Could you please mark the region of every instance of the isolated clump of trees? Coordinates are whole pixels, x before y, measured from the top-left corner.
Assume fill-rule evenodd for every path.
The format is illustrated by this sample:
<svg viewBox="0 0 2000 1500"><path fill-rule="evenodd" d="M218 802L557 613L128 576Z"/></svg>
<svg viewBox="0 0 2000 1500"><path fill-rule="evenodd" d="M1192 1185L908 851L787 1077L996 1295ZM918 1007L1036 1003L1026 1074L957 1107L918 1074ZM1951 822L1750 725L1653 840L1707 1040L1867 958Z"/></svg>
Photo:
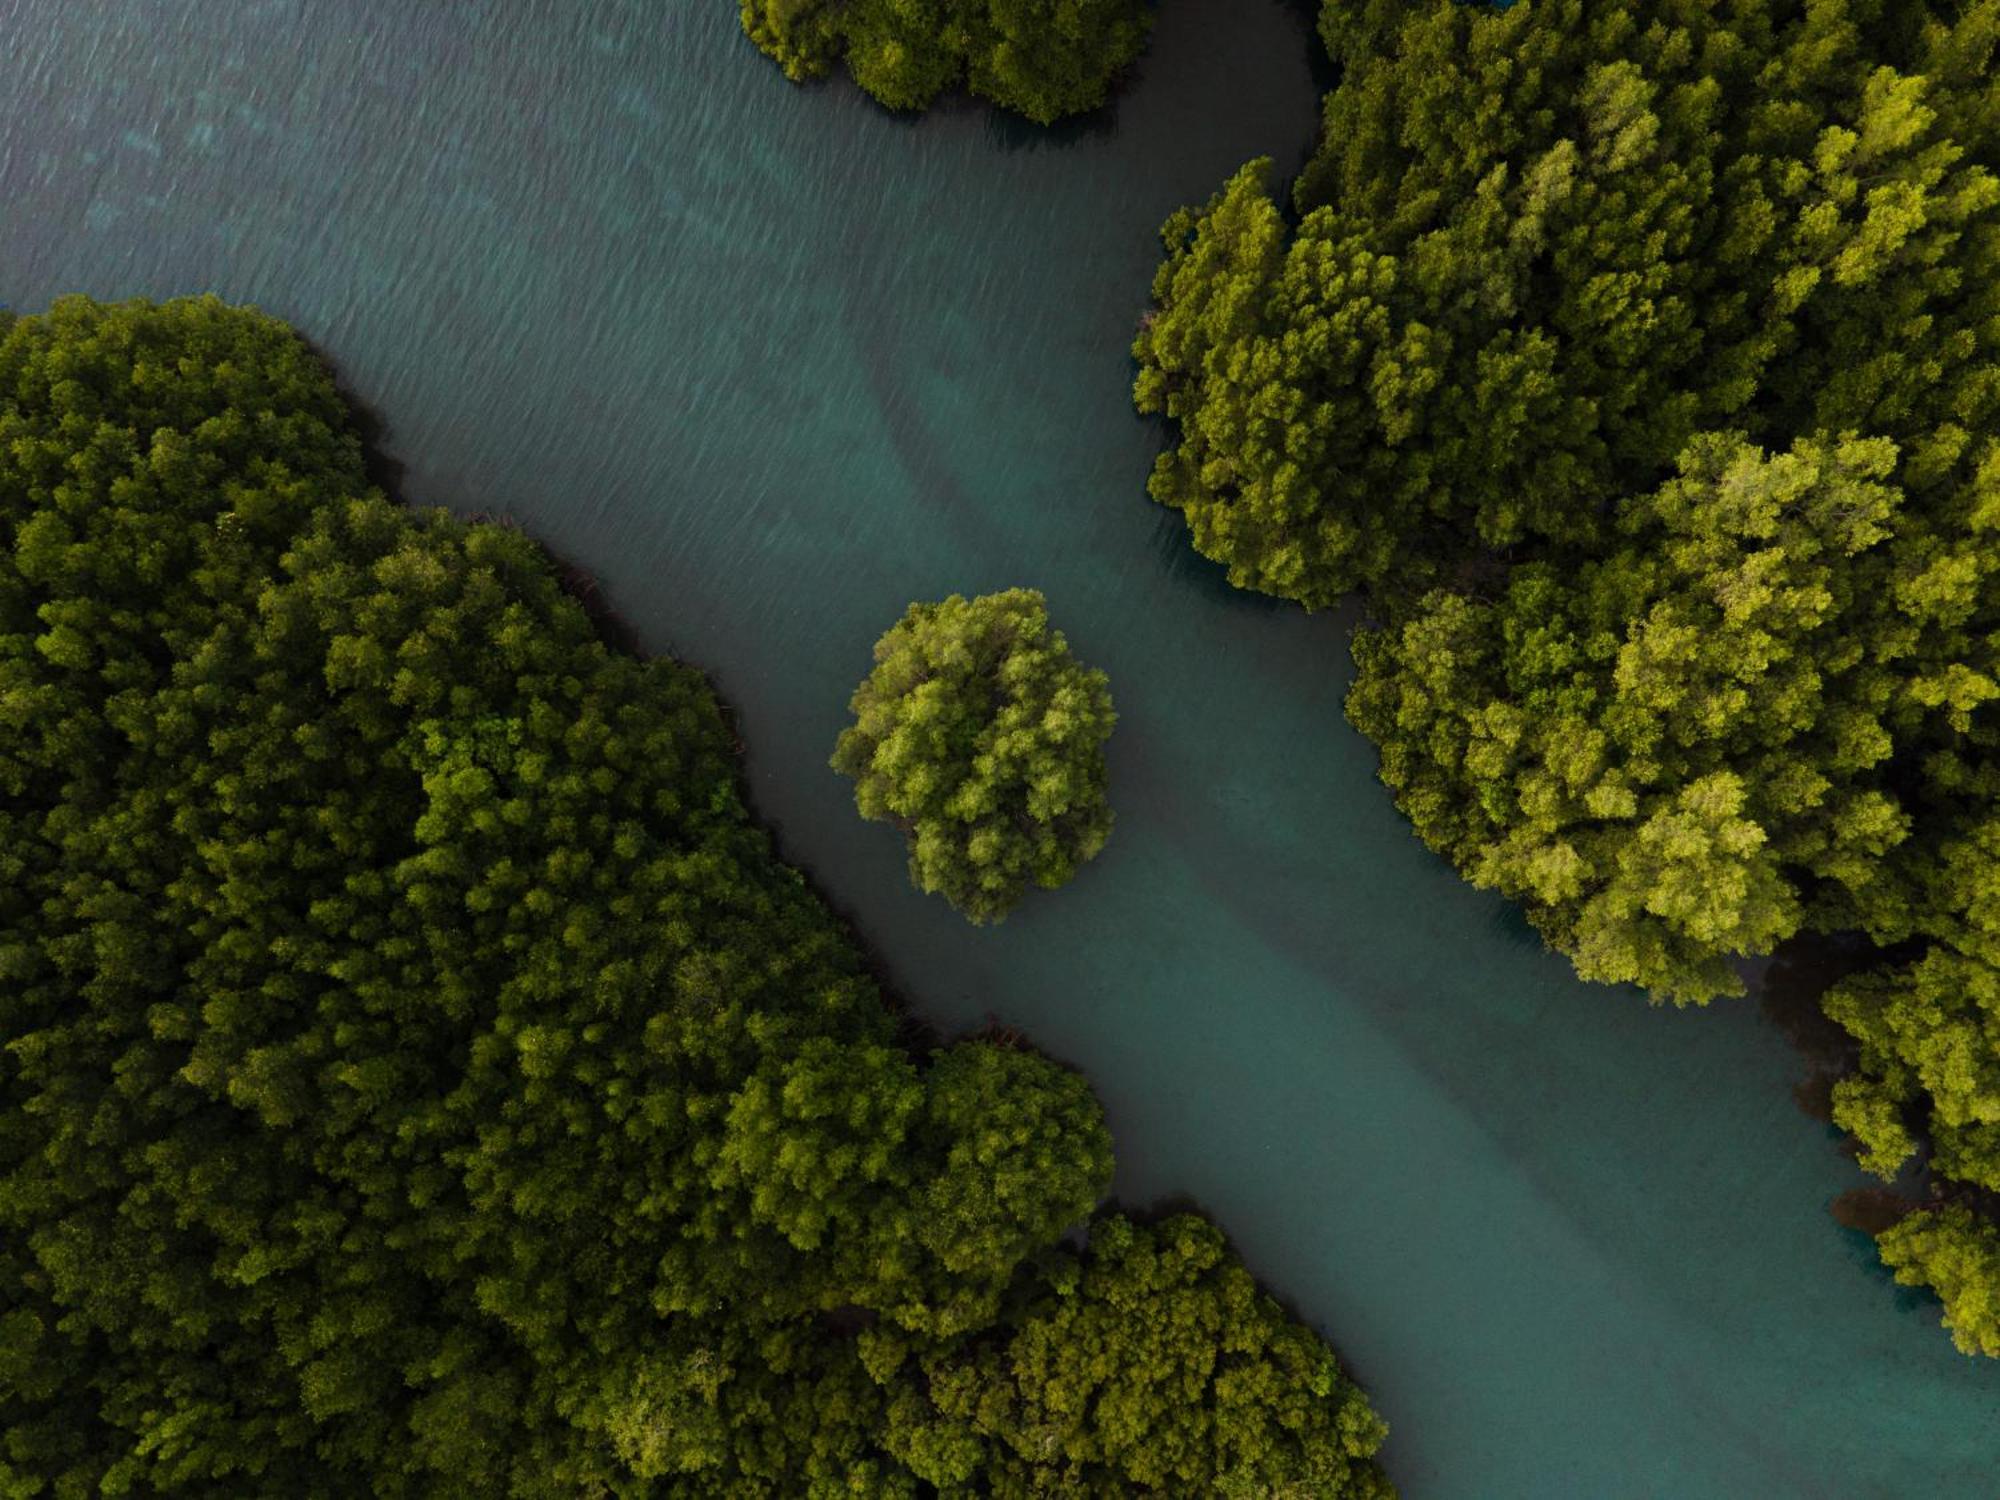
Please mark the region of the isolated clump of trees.
<svg viewBox="0 0 2000 1500"><path fill-rule="evenodd" d="M741 0L742 25L749 38L797 81L820 77L842 60L856 83L883 105L900 110L924 110L941 93L962 84L976 94L1041 124L1103 106L1118 75L1139 56L1151 24L1147 0Z"/></svg>
<svg viewBox="0 0 2000 1500"><path fill-rule="evenodd" d="M1260 161L1165 227L1167 252L1137 344L1137 404L1174 424L1150 487L1238 584L1317 608L1359 589L1369 607L1348 714L1381 749L1383 777L1422 838L1475 883L1512 897L1581 974L1689 1003L1742 991L1735 962L1802 934L1865 934L1880 960L1832 990L1824 1006L1854 1038L1854 1071L1836 1090L1836 1117L1884 1175L1921 1157L1942 1198L1882 1239L1900 1277L1937 1288L1962 1347L2000 1353L2000 1060L2000 767L1994 723L2000 661L2000 4L1993 0L1652 0L1630 5L1524 0L1505 8L1432 0L1344 0L1324 6L1319 27L1338 72L1318 149L1281 206Z"/></svg>
<svg viewBox="0 0 2000 1500"><path fill-rule="evenodd" d="M621 1495L1230 1492L1388 1493L1371 1459L1383 1429L1319 1340L1258 1293L1208 1224L1092 1217L1111 1175L1110 1137L1087 1083L1034 1053L977 1040L913 1054L847 937L745 811L719 706L697 672L608 650L540 548L517 532L394 504L369 486L349 413L320 362L279 322L211 300L105 306L70 298L44 315L0 320L0 1486L10 1494Z"/></svg>
<svg viewBox="0 0 2000 1500"><path fill-rule="evenodd" d="M854 780L857 808L869 819L891 822L907 833L911 879L922 891L942 895L974 923L1000 922L1032 885L1058 888L1102 849L1112 829L1103 746L1116 723L1107 678L1075 659L1062 632L1051 629L1043 596L1035 590L1015 589L968 600L956 594L937 604L915 603L874 648L875 667L851 698L854 723L840 735L831 765Z"/></svg>

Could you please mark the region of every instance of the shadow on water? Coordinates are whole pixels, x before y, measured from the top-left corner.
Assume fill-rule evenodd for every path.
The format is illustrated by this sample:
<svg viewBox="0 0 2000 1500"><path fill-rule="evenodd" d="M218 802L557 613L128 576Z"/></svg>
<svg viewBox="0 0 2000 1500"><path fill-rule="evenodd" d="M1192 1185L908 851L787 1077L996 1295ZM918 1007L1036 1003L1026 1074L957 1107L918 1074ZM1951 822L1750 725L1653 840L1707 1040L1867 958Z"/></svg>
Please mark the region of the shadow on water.
<svg viewBox="0 0 2000 1500"><path fill-rule="evenodd" d="M300 340L311 355L329 374L336 393L346 406L361 447L364 473L369 483L394 500L407 503L404 493L408 467L390 452L390 428L384 415L365 399L348 381L332 352L313 340L299 333Z"/></svg>
<svg viewBox="0 0 2000 1500"><path fill-rule="evenodd" d="M1309 59L1312 79L1316 90L1322 96L1330 91L1339 82L1340 70L1327 51L1320 36L1318 25L1325 0L1280 0L1284 7L1297 15L1311 39L1309 46Z"/></svg>
<svg viewBox="0 0 2000 1500"><path fill-rule="evenodd" d="M1871 1237L1884 1232L1921 1205L1889 1187L1865 1187L1850 1190L1838 1196L1830 1206L1830 1214L1843 1229ZM1869 1256L1879 1261L1875 1254L1872 1238L1865 1240Z"/></svg>
<svg viewBox="0 0 2000 1500"><path fill-rule="evenodd" d="M1511 946L1532 950L1546 949L1545 940L1528 919L1525 909L1516 902L1500 902L1493 912L1490 921L1490 929Z"/></svg>
<svg viewBox="0 0 2000 1500"><path fill-rule="evenodd" d="M1935 1323L1941 1313L1942 1301L1931 1288L1898 1282L1892 1269L1882 1261L1873 1236L1888 1228L1919 1206L1883 1189L1863 1189L1841 1196L1831 1210L1840 1227L1837 1232L1844 1250L1859 1273L1872 1283L1877 1294L1887 1296L1899 1314Z"/></svg>
<svg viewBox="0 0 2000 1500"><path fill-rule="evenodd" d="M1812 1118L1831 1124L1833 1085L1856 1068L1860 1056L1853 1038L1824 1012L1821 1001L1826 992L1843 979L1881 960L1881 953L1858 934L1804 934L1781 945L1752 985L1763 1019L1791 1044L1807 1070L1792 1092L1796 1103Z"/></svg>
<svg viewBox="0 0 2000 1500"><path fill-rule="evenodd" d="M966 109L975 105L987 109L986 138L992 146L1010 154L1069 150L1087 142L1107 140L1118 132L1117 116L1123 95L1143 84L1144 56L1115 83L1107 103L1086 113L1069 116L1043 126L1012 111L965 95L953 102Z"/></svg>
<svg viewBox="0 0 2000 1500"><path fill-rule="evenodd" d="M1197 595L1204 605L1254 618L1277 618L1296 611L1299 606L1270 595L1236 587L1229 581L1227 566L1200 553L1193 545L1185 522L1177 511L1157 503L1142 492L1134 503L1151 506L1156 516L1149 540L1154 560L1166 578Z"/></svg>

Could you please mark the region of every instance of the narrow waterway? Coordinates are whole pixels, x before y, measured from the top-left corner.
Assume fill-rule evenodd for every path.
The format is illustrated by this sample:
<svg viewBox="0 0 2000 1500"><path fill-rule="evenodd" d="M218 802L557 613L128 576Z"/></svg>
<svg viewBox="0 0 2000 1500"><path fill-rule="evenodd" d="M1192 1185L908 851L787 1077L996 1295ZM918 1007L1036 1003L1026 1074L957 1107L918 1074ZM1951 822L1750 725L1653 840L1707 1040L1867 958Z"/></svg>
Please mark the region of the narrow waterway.
<svg viewBox="0 0 2000 1500"><path fill-rule="evenodd" d="M1142 491L1161 434L1130 415L1128 342L1157 252L1156 223L1256 153L1296 166L1316 115L1303 8L1280 0L1167 0L1141 75L1106 118L1044 134L967 104L894 120L841 84L795 90L741 38L728 0L0 0L0 299L28 311L71 289L106 297L215 290L298 323L382 418L412 498L515 516L596 574L648 644L705 665L740 712L755 799L917 1002L947 1029L1000 1017L1092 1074L1114 1122L1126 1202L1182 1192L1223 1219L1256 1270L1334 1337L1396 1429L1385 1458L1412 1500L1544 1500L1548 1497L1979 1497L2000 1485L2000 1365L1955 1354L1928 1299L1898 1291L1825 1205L1861 1178L1789 1097L1799 1064L1748 1003L1679 1015L1573 981L1505 907L1469 891L1415 842L1372 776L1372 752L1341 721L1345 625L1230 592ZM859 822L825 760L873 640L910 598L1035 584L1083 656L1109 670L1121 715L1111 765L1119 825L1108 852L1071 887L982 932L907 889L895 835Z"/></svg>

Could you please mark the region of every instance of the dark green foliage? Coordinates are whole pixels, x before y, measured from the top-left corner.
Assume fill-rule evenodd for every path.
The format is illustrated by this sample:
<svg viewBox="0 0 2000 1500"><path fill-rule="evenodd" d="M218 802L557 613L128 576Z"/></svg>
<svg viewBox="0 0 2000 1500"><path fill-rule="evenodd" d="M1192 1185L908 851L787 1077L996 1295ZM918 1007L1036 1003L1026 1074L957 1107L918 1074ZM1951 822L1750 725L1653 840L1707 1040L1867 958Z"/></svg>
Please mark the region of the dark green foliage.
<svg viewBox="0 0 2000 1500"><path fill-rule="evenodd" d="M1287 221L1255 162L1206 205L1170 219L1152 310L1138 338L1138 404L1177 423L1151 485L1237 583L1321 608L1356 588L1368 596L1349 717L1382 749L1382 774L1421 836L1475 882L1510 895L1582 975L1689 1002L1742 990L1735 963L1799 933L1862 932L1885 948L1884 964L1837 987L1826 1007L1858 1040L1860 1070L1838 1088L1837 1115L1884 1173L1918 1155L1936 1172L1986 1189L2000 1185L2000 840L1991 811L2000 776L1992 717L2000 666L2000 0L1522 0L1505 8L1446 0L1327 3L1320 27L1340 77ZM1992 1257L1960 1257L1947 1297L1962 1309Z"/></svg>
<svg viewBox="0 0 2000 1500"><path fill-rule="evenodd" d="M1113 80L1139 55L1151 22L1145 0L741 0L742 23L746 34L796 81L821 76L842 58L858 85L892 109L922 110L943 90L963 82L975 93L1042 124L1104 105Z"/></svg>
<svg viewBox="0 0 2000 1500"><path fill-rule="evenodd" d="M1241 1498L1277 1495L1386 1497L1394 1493L1371 1461L1387 1430L1320 1341L1284 1315L1229 1255L1220 1233L1201 1219L1181 1215L1148 1229L1114 1216L1095 1223L1085 1259L1064 1255L1044 1269L1035 1302L1002 1336L922 1361L927 1402L892 1397L889 1444L916 1474L950 1492L975 1477L995 1496L1149 1493Z"/></svg>
<svg viewBox="0 0 2000 1500"><path fill-rule="evenodd" d="M1109 1136L1085 1082L1041 1058L976 1042L913 1058L845 936L745 813L716 700L691 669L607 651L539 548L515 532L394 505L369 489L348 415L324 370L280 323L209 300L108 308L73 299L0 332L0 1490L12 1495L460 1496L917 1494L888 1437L909 1393L865 1359L861 1328L928 1358L1003 1332L1028 1267L1093 1208L1110 1178Z"/></svg>
<svg viewBox="0 0 2000 1500"><path fill-rule="evenodd" d="M942 895L976 924L1001 921L1034 883L1050 889L1062 885L1101 850L1111 830L1103 746L1115 722L1106 677L1074 661L1062 632L1050 630L1044 598L1034 590L1017 589L969 600L955 594L939 604L915 604L874 647L875 668L851 698L856 722L841 734L831 764L856 782L856 804L864 817L894 823L909 836L911 879L921 890Z"/></svg>

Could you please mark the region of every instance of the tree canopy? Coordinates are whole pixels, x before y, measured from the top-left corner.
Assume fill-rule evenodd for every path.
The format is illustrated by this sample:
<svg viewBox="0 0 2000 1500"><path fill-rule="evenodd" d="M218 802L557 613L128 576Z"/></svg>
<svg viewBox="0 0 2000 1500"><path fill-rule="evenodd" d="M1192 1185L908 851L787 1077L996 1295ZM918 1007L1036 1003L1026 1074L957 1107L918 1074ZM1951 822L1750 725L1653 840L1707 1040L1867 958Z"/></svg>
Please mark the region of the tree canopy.
<svg viewBox="0 0 2000 1500"><path fill-rule="evenodd" d="M1116 77L1138 57L1152 20L1147 0L740 0L745 33L796 81L822 76L842 59L856 83L885 107L902 110L924 110L942 92L963 82L973 92L1042 125L1104 105Z"/></svg>
<svg viewBox="0 0 2000 1500"><path fill-rule="evenodd" d="M2000 1185L2000 902L1993 709L2000 678L2000 0L1654 0L1609 7L1576 0L1345 0L1323 6L1319 29L1336 69L1318 148L1281 206L1266 162L1250 163L1205 204L1174 215L1137 344L1136 403L1173 424L1150 488L1236 583L1319 609L1358 589L1367 602L1348 714L1381 750L1382 775L1421 837L1474 882L1509 895L1582 975L1687 1003L1742 991L1737 964L1799 934L1864 933L1882 957L1825 998L1857 1049L1835 1109L1876 1171L1921 1159L1989 1248L1948 1257L1962 1343L1979 1282L1999 1297L1986 1194ZM1904 1275L1944 1282L1942 1244L1969 1244L1963 1227L1883 1241Z"/></svg>
<svg viewBox="0 0 2000 1500"><path fill-rule="evenodd" d="M1880 1252L1900 1283L1934 1289L1944 1304L1944 1324L1963 1353L2000 1357L2000 1226L1962 1205L1920 1210L1900 1220L1879 1237Z"/></svg>
<svg viewBox="0 0 2000 1500"><path fill-rule="evenodd" d="M1143 1280L1124 1247L1149 1233L1093 1212L1110 1178L1110 1137L1086 1082L1034 1053L980 1040L912 1053L848 938L744 810L724 716L696 671L609 650L540 547L515 531L394 504L369 486L351 420L325 369L281 323L209 300L107 307L74 298L0 328L0 1206L0 1487L10 1494L771 1495L926 1494L924 1432L1003 1420L1012 1341L1063 1350L1062 1288ZM1375 1494L1378 1428L1317 1337L1250 1297L1262 1350L1217 1319L1189 1327L1174 1355L1206 1373L1174 1440L1188 1470L1329 1475L1315 1494ZM1109 1414L1072 1412L1078 1486L1147 1482ZM1140 1299L1092 1333L1122 1368L1158 1352ZM1014 1450L980 1435L960 1493L1014 1484ZM1208 1239L1204 1286L1243 1277L1210 1228L1159 1231ZM948 1411L923 1362L965 1369Z"/></svg>
<svg viewBox="0 0 2000 1500"><path fill-rule="evenodd" d="M1106 675L1076 662L1062 633L1050 628L1045 601L1037 590L1016 589L968 600L956 594L937 604L914 603L874 647L875 668L852 695L854 722L839 738L831 765L856 781L856 803L864 818L891 822L907 833L911 879L923 891L942 895L976 924L1002 921L1031 884L1059 888L1102 849L1112 828L1103 747L1115 722Z"/></svg>
<svg viewBox="0 0 2000 1500"><path fill-rule="evenodd" d="M1801 442L1775 457L1734 436L1698 438L1683 456L1681 476L1622 505L1611 546L1583 564L1523 563L1506 571L1504 592L1491 599L1441 589L1418 600L1394 628L1360 635L1349 717L1382 748L1382 773L1424 837L1475 881L1516 898L1585 978L1638 983L1669 997L1698 1000L1742 988L1728 955L1766 952L1806 924L1851 927L1881 872L1881 857L1908 836L1910 815L1882 780L1894 724L1923 718L1922 635L1893 598L1903 494L1888 484L1895 449L1884 441Z"/></svg>
<svg viewBox="0 0 2000 1500"><path fill-rule="evenodd" d="M1046 1267L1029 1308L1003 1337L922 1360L930 1402L907 1427L893 1428L892 1445L914 1473L948 1493L978 1477L992 1496L1144 1493L1254 1497L1287 1494L1386 1497L1392 1493L1371 1460L1386 1430L1320 1341L1288 1319L1231 1258L1217 1229L1186 1214L1147 1228L1113 1217L1094 1228L1087 1261L1064 1254Z"/></svg>
<svg viewBox="0 0 2000 1500"><path fill-rule="evenodd" d="M1152 314L1137 340L1139 406L1176 419L1176 441L1153 475L1153 494L1187 516L1194 542L1242 584L1321 608L1352 588L1446 576L1469 551L1601 549L1617 499L1661 481L1697 433L1734 430L1775 451L1811 434L1887 437L1902 448L1901 480L1927 508L1949 509L1993 430L2000 183L1993 175L1993 4L1666 0L1604 8L1576 0L1528 0L1502 9L1447 0L1367 0L1326 5L1320 29L1342 77L1326 100L1322 144L1295 187L1296 229L1269 196L1267 162L1251 163L1205 206L1170 218Z"/></svg>

